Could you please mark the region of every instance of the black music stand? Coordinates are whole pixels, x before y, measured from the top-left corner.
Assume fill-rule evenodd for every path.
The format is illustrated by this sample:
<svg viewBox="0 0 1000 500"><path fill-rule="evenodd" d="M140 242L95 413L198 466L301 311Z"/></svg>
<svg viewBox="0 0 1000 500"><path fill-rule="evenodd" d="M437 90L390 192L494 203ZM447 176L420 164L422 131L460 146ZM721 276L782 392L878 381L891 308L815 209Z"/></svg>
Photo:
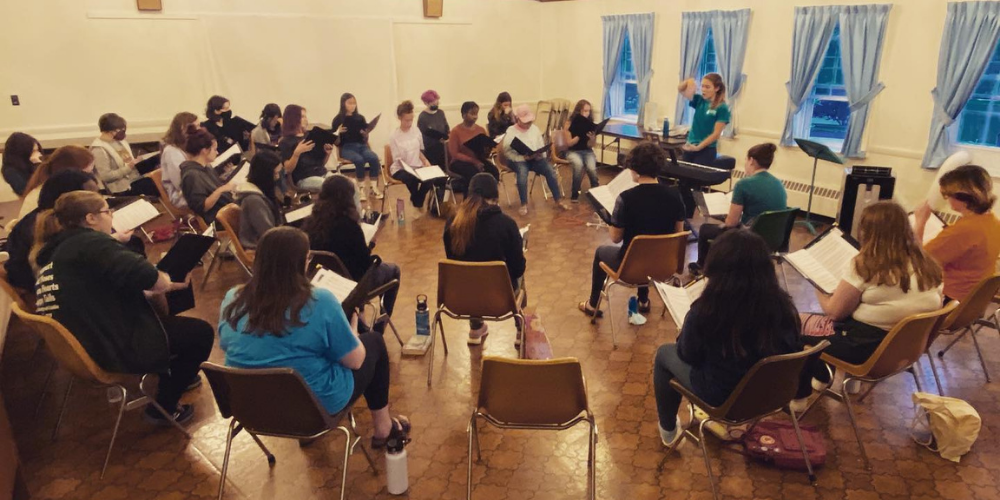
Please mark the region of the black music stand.
<svg viewBox="0 0 1000 500"><path fill-rule="evenodd" d="M837 155L830 150L826 145L817 142L796 138L794 140L801 150L814 159L806 216L804 221L796 221L796 224L800 224L805 226L809 230L811 234L815 235L816 231L811 221L811 207L815 185L815 179L818 162L820 160L828 161L837 164L843 165L844 161Z"/></svg>

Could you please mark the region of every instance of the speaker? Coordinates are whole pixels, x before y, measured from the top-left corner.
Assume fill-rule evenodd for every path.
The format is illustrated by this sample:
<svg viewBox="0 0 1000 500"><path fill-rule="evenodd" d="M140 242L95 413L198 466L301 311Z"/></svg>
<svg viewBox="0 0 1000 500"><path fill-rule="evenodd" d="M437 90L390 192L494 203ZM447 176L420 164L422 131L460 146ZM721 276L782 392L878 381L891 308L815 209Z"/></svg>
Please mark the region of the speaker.
<svg viewBox="0 0 1000 500"><path fill-rule="evenodd" d="M857 239L858 235L856 230L861 213L869 205L881 200L892 199L896 179L892 174L891 168L881 167L855 166L844 170L848 170L841 191L841 203L837 218L840 229L845 233Z"/></svg>

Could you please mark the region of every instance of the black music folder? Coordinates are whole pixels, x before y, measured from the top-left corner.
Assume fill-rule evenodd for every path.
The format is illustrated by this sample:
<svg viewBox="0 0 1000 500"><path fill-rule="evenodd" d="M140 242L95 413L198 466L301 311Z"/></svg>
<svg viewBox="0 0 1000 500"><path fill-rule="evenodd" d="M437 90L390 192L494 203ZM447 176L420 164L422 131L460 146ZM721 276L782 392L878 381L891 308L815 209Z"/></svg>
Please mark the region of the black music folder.
<svg viewBox="0 0 1000 500"><path fill-rule="evenodd" d="M490 150L497 146L493 139L484 134L478 134L464 143L463 145L472 151L478 156L484 155Z"/></svg>
<svg viewBox="0 0 1000 500"><path fill-rule="evenodd" d="M433 129L427 129L424 131L422 131L423 135L430 138L434 140L447 140L449 136L448 132L443 133L437 130Z"/></svg>
<svg viewBox="0 0 1000 500"><path fill-rule="evenodd" d="M511 143L511 148L515 150L518 153L524 156L531 156L543 153L551 147L551 144L547 144L537 150L533 150L518 138L515 137Z"/></svg>
<svg viewBox="0 0 1000 500"><path fill-rule="evenodd" d="M334 145L337 138L337 135L329 130L326 130L315 125L307 134L303 141L312 141L314 144L314 150L323 150L325 145L329 144Z"/></svg>
<svg viewBox="0 0 1000 500"><path fill-rule="evenodd" d="M276 153L280 152L278 146L274 145L255 142L254 144L257 150L261 151L268 150Z"/></svg>
<svg viewBox="0 0 1000 500"><path fill-rule="evenodd" d="M158 263L157 268L169 275L172 282L183 282L191 271L196 267L215 240L211 237L194 234L185 234L180 236L176 243ZM192 309L195 305L193 287L189 286L185 289L173 291L165 294L170 315L172 315Z"/></svg>
<svg viewBox="0 0 1000 500"><path fill-rule="evenodd" d="M571 123L571 129L581 131L585 135L592 132L596 135L602 134L603 130L610 120L610 117L596 124L589 119L579 115Z"/></svg>
<svg viewBox="0 0 1000 500"><path fill-rule="evenodd" d="M135 168L139 173L144 175L157 169L160 165L161 156L159 152L141 156L136 159L138 160L135 164Z"/></svg>
<svg viewBox="0 0 1000 500"><path fill-rule="evenodd" d="M381 115L381 112L380 114L370 121L365 128L365 131L369 133L375 129L380 119Z"/></svg>
<svg viewBox="0 0 1000 500"><path fill-rule="evenodd" d="M235 141L239 142L244 140L244 133L250 133L257 125L236 115L223 124L222 130L225 135Z"/></svg>

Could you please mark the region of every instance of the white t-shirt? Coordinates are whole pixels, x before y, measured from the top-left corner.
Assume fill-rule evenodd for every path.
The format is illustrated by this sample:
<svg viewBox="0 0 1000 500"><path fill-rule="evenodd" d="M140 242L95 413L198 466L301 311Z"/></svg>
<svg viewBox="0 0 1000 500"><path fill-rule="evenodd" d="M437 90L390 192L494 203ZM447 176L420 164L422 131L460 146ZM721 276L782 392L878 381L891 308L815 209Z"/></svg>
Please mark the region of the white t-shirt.
<svg viewBox="0 0 1000 500"><path fill-rule="evenodd" d="M393 158L393 162L390 166L390 176L396 173L403 168L400 161L404 162L411 167L416 168L423 166L420 154L424 147L422 135L417 126L411 126L409 130L404 132L403 130L398 128L391 133L389 141L390 148Z"/></svg>
<svg viewBox="0 0 1000 500"><path fill-rule="evenodd" d="M856 320L888 331L904 318L916 314L930 312L938 309L942 306L943 296L943 285L924 291L919 290L918 281L915 275L911 273L909 292L905 294L899 286L877 286L873 284L864 282L857 274L853 261L849 264L844 276L844 281L862 292L861 302L851 316Z"/></svg>
<svg viewBox="0 0 1000 500"><path fill-rule="evenodd" d="M513 125L508 128L502 141L504 153L509 160L517 162L522 162L526 161L525 157L513 149L511 145L514 139L517 138L527 146L533 150L537 150L545 145L544 139L539 129L533 124L526 130L520 129L517 125Z"/></svg>

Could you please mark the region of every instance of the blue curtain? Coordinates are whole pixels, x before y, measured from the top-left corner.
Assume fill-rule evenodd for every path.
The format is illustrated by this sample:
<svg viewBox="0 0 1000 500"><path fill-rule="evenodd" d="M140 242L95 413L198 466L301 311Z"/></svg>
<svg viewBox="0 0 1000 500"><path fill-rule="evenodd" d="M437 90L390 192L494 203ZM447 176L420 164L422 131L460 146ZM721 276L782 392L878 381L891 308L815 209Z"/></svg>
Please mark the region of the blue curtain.
<svg viewBox="0 0 1000 500"><path fill-rule="evenodd" d="M870 108L870 104L884 88L883 82L878 81L882 49L889 12L892 6L888 3L878 5L866 5L844 6L840 16L842 71L843 69L845 87L850 107L850 116L847 133L841 151L843 155L853 158L865 158L865 153L861 151L861 142Z"/></svg>
<svg viewBox="0 0 1000 500"><path fill-rule="evenodd" d="M602 118L612 117L611 92L611 88L617 72L626 29L627 20L625 16L615 15L617 16L602 16L603 26L603 41L604 45L603 54L604 58L603 69L604 85L602 103Z"/></svg>
<svg viewBox="0 0 1000 500"><path fill-rule="evenodd" d="M735 101L739 96L747 75L742 73L745 58L751 12L749 8L735 11L716 11L712 13L711 25L716 52L719 72L727 89L727 102L732 114L735 115ZM723 137L733 137L737 132L734 118L723 132Z"/></svg>
<svg viewBox="0 0 1000 500"><path fill-rule="evenodd" d="M927 148L922 164L926 168L938 168L950 153L950 139L948 129L966 104L986 67L1000 36L1000 3L988 1L980 2L949 3L938 59L936 87L932 91L934 107Z"/></svg>
<svg viewBox="0 0 1000 500"><path fill-rule="evenodd" d="M679 80L683 81L696 76L698 66L700 62L705 40L710 25L711 17L711 12L683 12L682 17L681 40L681 59ZM684 112L689 102L682 96L678 94L674 124L680 124L683 120Z"/></svg>
<svg viewBox="0 0 1000 500"><path fill-rule="evenodd" d="M828 46L842 9L840 6L818 6L814 7L796 7L795 12L790 81L786 83L789 98L787 106L785 127L782 134L781 145L794 146L793 138L797 114L810 92L821 67L824 54Z"/></svg>
<svg viewBox="0 0 1000 500"><path fill-rule="evenodd" d="M638 107L638 124L644 124L645 105L649 97L650 85L653 72L651 67L653 46L654 20L654 13L628 15L627 32L629 37L633 59L633 65L636 75L639 100Z"/></svg>

